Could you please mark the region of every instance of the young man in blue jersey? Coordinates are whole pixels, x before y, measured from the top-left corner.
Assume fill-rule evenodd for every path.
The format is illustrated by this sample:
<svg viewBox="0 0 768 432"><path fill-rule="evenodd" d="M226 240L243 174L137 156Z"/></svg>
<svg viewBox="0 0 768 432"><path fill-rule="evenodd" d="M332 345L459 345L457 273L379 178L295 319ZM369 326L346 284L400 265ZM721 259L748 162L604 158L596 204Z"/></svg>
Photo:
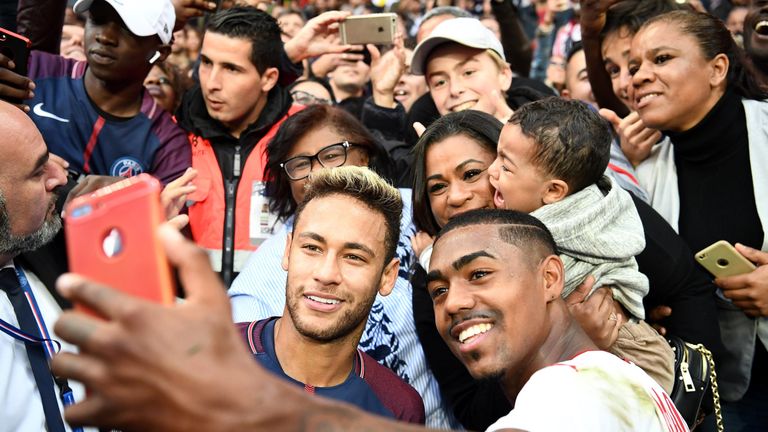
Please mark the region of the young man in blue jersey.
<svg viewBox="0 0 768 432"><path fill-rule="evenodd" d="M144 172L151 173L166 183L180 176L191 163L190 151L183 132L172 120L171 116L159 107L143 87L143 81L153 64L164 59L168 54L176 15L170 0L78 0L74 6L76 13L86 13L85 40L86 63L36 51L32 51L28 64L28 77L21 77L8 69L14 64L0 54L0 95L7 100L23 100L23 106L40 130L51 152L62 157L70 163L69 169L74 175L90 174L119 177L127 177Z"/></svg>
<svg viewBox="0 0 768 432"><path fill-rule="evenodd" d="M251 351L262 366L283 379L302 387L305 392L348 402L368 412L412 423L424 423L425 417L422 400L418 393L395 374L358 348L371 309L377 294L387 296L393 289L399 268L399 259L394 255L399 237L402 203L399 191L370 170L357 167L343 167L315 172L307 185L305 198L298 208L293 232L288 237L282 263L283 269L287 271L286 302L282 316L239 324ZM345 223L338 224L338 214L345 214Z"/></svg>

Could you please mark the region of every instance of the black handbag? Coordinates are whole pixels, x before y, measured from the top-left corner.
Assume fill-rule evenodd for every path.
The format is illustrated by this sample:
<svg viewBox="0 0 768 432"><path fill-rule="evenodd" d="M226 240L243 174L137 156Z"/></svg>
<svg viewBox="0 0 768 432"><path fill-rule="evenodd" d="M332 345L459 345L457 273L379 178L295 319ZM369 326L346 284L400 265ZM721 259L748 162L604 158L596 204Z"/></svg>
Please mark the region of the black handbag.
<svg viewBox="0 0 768 432"><path fill-rule="evenodd" d="M718 431L723 432L723 425L716 374L712 354L701 344L695 345L684 341L678 337L669 335L665 336L675 355L675 376L673 388L670 397L691 430L701 423L706 415L714 411ZM703 403L707 394L711 394L713 404ZM711 393L707 391L711 389Z"/></svg>

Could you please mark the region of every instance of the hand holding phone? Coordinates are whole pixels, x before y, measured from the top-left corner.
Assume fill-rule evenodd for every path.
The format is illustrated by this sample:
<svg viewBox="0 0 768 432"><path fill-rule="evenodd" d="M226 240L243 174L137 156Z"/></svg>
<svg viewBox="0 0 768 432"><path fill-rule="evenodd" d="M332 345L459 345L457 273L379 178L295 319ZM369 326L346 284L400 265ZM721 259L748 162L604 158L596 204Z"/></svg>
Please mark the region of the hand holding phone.
<svg viewBox="0 0 768 432"><path fill-rule="evenodd" d="M32 91L34 84L26 77L27 73L27 68L31 44L30 40L25 37L0 27L0 98L16 105L21 105L25 99L33 97Z"/></svg>
<svg viewBox="0 0 768 432"><path fill-rule="evenodd" d="M747 315L753 317L768 317L768 252L755 249L740 244L736 244L737 251L744 257L758 266L755 270L744 274L733 276L716 278L715 283L722 289L718 294L739 308Z"/></svg>
<svg viewBox="0 0 768 432"><path fill-rule="evenodd" d="M164 251L156 235L157 227L166 219L160 201L160 182L147 174L142 174L98 190L90 195L76 198L67 206L66 229L67 249L71 271L94 281L149 300L168 305L173 304L175 291L171 270Z"/></svg>
<svg viewBox="0 0 768 432"><path fill-rule="evenodd" d="M743 256L727 241L721 240L696 253L695 258L703 267L716 277L720 278L739 275L752 272L757 267Z"/></svg>

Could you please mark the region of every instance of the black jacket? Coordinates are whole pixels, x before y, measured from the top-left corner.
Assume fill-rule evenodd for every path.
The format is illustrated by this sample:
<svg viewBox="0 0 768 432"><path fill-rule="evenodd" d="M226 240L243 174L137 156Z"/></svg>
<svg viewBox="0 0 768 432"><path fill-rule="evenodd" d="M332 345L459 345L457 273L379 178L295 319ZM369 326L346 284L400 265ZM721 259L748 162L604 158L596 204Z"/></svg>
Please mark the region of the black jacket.
<svg viewBox="0 0 768 432"><path fill-rule="evenodd" d="M185 94L176 115L180 126L186 131L209 141L214 151L221 172L226 194L225 213L233 216L225 220L223 242L222 249L223 253L221 271L222 278L226 286L230 285L236 276L234 269L234 232L236 224L234 218L234 208L240 178L234 172L235 153L240 152L240 171L242 171L251 152L274 124L286 115L292 104L292 97L279 85L272 89L267 96L267 102L257 120L246 128L238 138L231 135L224 125L210 116L204 102L201 87L197 85Z"/></svg>

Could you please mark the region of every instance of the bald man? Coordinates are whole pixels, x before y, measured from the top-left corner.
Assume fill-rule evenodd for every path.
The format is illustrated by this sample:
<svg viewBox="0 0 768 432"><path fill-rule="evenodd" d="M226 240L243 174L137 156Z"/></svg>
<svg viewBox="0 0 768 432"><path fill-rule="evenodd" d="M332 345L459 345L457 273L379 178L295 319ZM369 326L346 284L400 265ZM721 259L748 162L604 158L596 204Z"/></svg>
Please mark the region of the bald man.
<svg viewBox="0 0 768 432"><path fill-rule="evenodd" d="M4 139L0 141L0 269L0 318L2 327L12 333L16 328L37 337L55 337L46 335L61 311L53 296L29 266L35 263L50 269L52 263L44 260L33 263L21 255L39 248L52 240L61 228L61 219L55 208L58 189L66 183L66 172L63 166L51 157L40 133L28 116L16 107L0 101L0 116L3 120L0 131ZM0 334L0 419L0 431L33 430L68 431L62 420L61 387L54 383L46 360L48 356L41 344L26 343L6 333ZM26 324L30 312L42 317L42 321L33 328ZM41 365L36 370L32 364Z"/></svg>

